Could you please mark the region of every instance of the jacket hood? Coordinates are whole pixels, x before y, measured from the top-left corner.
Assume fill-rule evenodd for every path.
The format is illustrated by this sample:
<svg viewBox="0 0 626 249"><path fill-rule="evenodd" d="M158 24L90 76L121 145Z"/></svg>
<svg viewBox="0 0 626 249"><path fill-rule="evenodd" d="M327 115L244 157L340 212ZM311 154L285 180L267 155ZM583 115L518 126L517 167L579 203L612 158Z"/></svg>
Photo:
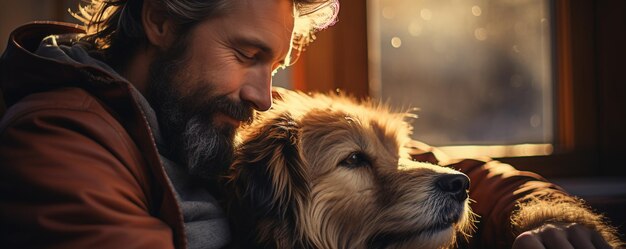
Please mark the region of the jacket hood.
<svg viewBox="0 0 626 249"><path fill-rule="evenodd" d="M0 60L0 87L3 92L7 108L25 96L37 92L63 87L79 86L83 88L94 90L112 84L116 85L127 84L125 80L106 65L88 56L86 50L79 45L68 46L56 44L60 37L72 37L85 32L79 25L66 23L45 21L47 22L35 22L24 25L16 29L10 34L8 44Z"/></svg>
<svg viewBox="0 0 626 249"><path fill-rule="evenodd" d="M16 103L22 98L32 93L63 87L79 87L87 90L111 107L118 114L128 111L129 102L136 102L139 106L153 131L153 135L158 143L162 143L156 115L150 105L141 93L130 83L107 64L91 56L87 51L87 45L76 40L77 36L83 33L83 29L73 24L53 22L34 22L23 26L15 30L10 36L9 45L0 59L0 88L3 92L7 108Z"/></svg>

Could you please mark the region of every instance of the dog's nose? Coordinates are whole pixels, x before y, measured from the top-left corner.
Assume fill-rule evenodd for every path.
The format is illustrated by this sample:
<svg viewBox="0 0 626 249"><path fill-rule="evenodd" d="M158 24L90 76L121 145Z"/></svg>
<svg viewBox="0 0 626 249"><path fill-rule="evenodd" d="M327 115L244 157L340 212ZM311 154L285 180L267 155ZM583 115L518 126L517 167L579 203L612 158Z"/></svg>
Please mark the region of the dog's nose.
<svg viewBox="0 0 626 249"><path fill-rule="evenodd" d="M470 181L468 177L464 174L449 174L438 177L435 184L437 188L447 193L451 194L453 198L459 201L464 201L468 197L467 192L469 185Z"/></svg>

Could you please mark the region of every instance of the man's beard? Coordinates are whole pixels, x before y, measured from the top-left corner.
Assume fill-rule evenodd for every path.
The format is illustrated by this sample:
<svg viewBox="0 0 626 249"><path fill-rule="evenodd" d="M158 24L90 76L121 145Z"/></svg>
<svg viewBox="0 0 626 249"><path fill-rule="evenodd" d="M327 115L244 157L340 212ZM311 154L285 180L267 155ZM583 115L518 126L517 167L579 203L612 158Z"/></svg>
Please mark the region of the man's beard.
<svg viewBox="0 0 626 249"><path fill-rule="evenodd" d="M188 75L183 71L186 67L185 52L186 44L174 44L172 50L164 53L157 57L150 67L150 76L147 89L147 98L156 113L162 135L167 148L162 152L170 159L186 167L190 175L206 180L213 180L224 172L233 161L235 127L228 125L216 125L213 120L216 114L221 113L246 123L251 122L253 115L253 109L245 103L238 103L223 95L215 95L212 82L204 82ZM198 87L189 91L182 91L181 85L194 86ZM184 95L180 92L189 92L192 94ZM189 85L189 81L197 81Z"/></svg>

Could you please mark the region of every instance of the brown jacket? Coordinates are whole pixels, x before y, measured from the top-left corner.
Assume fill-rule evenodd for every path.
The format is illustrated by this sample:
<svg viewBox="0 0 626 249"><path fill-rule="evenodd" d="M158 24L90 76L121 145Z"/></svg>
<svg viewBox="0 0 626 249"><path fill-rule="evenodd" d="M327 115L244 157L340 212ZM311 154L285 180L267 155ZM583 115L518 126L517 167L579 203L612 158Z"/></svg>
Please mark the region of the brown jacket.
<svg viewBox="0 0 626 249"><path fill-rule="evenodd" d="M8 46L0 62L0 83L8 109L0 124L0 243L11 248L186 248L181 212L158 156L149 126L129 83L94 67L70 62L63 62L37 56L33 52L44 37L50 34L77 33L83 31L75 26L56 23L32 23L19 28L11 34ZM510 216L517 200L531 195L551 193L562 194L561 190L535 174L517 171L508 165L487 159L451 161L447 164L468 174L471 179L472 210L481 216L477 234L470 241L475 248L502 248L510 245L514 236L510 227ZM415 142L415 157L424 161L438 162L431 147Z"/></svg>
<svg viewBox="0 0 626 249"><path fill-rule="evenodd" d="M467 243L461 243L462 247L473 248L510 248L517 234L511 224L512 213L517 209L518 202L525 202L534 197L539 198L549 196L553 199L570 199L563 190L537 174L525 171L519 171L509 165L490 158L472 159L449 159L446 155L434 148L413 140L413 159L420 161L424 161L449 167L459 170L468 175L471 183L469 193L471 201L470 206L473 212L477 214L476 231Z"/></svg>
<svg viewBox="0 0 626 249"><path fill-rule="evenodd" d="M186 248L182 216L162 166L147 122L128 82L121 81L99 69L75 63L62 62L38 56L33 53L43 38L51 34L78 33L83 31L74 26L51 23L32 23L19 28L11 34L9 43L0 63L0 83L8 109L0 124L0 244L15 248Z"/></svg>

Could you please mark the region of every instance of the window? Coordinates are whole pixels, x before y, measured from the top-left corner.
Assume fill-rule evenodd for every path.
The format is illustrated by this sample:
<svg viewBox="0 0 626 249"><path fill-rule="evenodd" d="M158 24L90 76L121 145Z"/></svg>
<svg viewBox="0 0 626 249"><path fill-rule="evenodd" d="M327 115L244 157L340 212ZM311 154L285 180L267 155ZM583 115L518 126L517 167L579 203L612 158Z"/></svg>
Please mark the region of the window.
<svg viewBox="0 0 626 249"><path fill-rule="evenodd" d="M545 150L553 152L549 155L543 155L519 157L511 156L495 156L500 160L513 165L520 169L535 171L546 177L617 175L626 175L626 167L622 167L625 150L623 143L626 139L626 111L626 89L626 76L623 72L623 61L626 56L626 38L624 16L626 1L602 1L584 0L578 1L555 0L549 1L551 5L554 70L553 127L552 142ZM293 76L292 87L304 91L331 91L338 88L362 98L369 97L370 91L368 82L370 73L369 62L376 58L368 58L368 13L370 1L342 1L339 22L333 27L318 33L315 41L292 68ZM526 150L515 146L503 150ZM507 1L501 2L530 2L526 0ZM472 154L462 154L458 157L467 158ZM491 11L481 8L481 14Z"/></svg>
<svg viewBox="0 0 626 249"><path fill-rule="evenodd" d="M395 107L419 107L418 119L414 121L414 137L430 144L442 146L449 153L488 155L493 157L548 154L552 151L553 133L553 95L552 22L550 2L537 0L515 1L405 0L370 0L368 4L370 69L370 92L372 97L388 100Z"/></svg>

